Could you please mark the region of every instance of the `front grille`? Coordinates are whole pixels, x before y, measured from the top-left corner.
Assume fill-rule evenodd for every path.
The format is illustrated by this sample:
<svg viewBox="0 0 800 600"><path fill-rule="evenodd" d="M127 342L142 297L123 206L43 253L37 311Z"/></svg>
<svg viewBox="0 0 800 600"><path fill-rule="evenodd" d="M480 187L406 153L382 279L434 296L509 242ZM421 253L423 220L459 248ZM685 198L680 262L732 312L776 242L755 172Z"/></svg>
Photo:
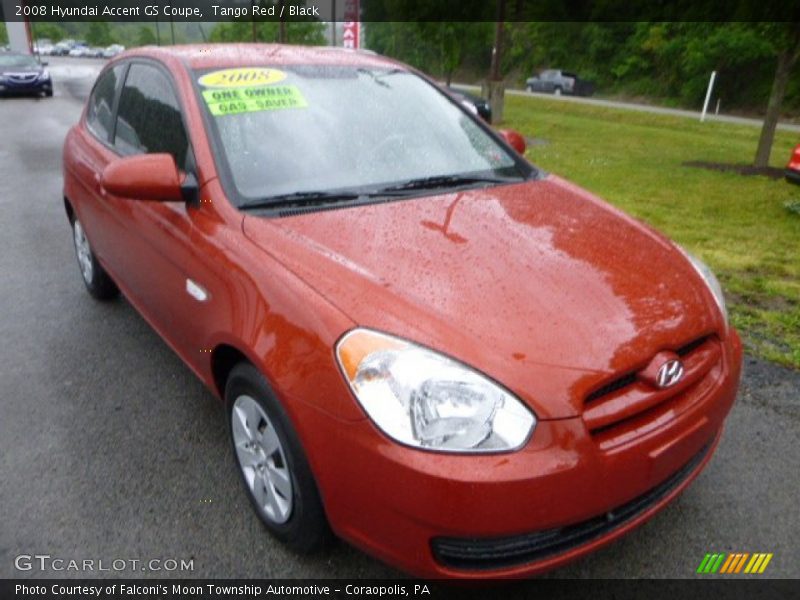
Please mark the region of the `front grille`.
<svg viewBox="0 0 800 600"><path fill-rule="evenodd" d="M18 84L25 84L33 82L37 79L38 75L34 74L17 75L13 75L9 74L7 77L7 81Z"/></svg>
<svg viewBox="0 0 800 600"><path fill-rule="evenodd" d="M640 378L637 371L629 372L604 384L587 395L584 403L582 417L588 431L605 451L628 441L639 435L644 435L665 423L671 414L685 410L695 401L708 393L715 379L714 374L719 370L719 360L722 353L720 344L716 337L707 335L693 340L674 350L684 365L684 377L671 387L658 388Z"/></svg>
<svg viewBox="0 0 800 600"><path fill-rule="evenodd" d="M703 336L677 349L675 352L681 357L687 356L700 347L708 340L710 336Z"/></svg>
<svg viewBox="0 0 800 600"><path fill-rule="evenodd" d="M625 388L633 384L637 381L637 374L635 371L626 374L604 385L588 395L585 400L587 404ZM703 336L692 341L676 349L675 353L682 358L690 354L707 342L710 336Z"/></svg>
<svg viewBox="0 0 800 600"><path fill-rule="evenodd" d="M712 443L708 443L699 453L668 479L635 499L607 513L574 525L538 532L499 538L464 538L436 537L431 542L432 551L435 559L444 566L465 570L483 570L503 568L532 562L565 552L608 534L632 520L665 497L692 474L711 449Z"/></svg>
<svg viewBox="0 0 800 600"><path fill-rule="evenodd" d="M623 389L636 382L637 376L635 372L633 372L614 380L598 389L587 396L585 402L587 404L604 396L609 395L619 390Z"/></svg>

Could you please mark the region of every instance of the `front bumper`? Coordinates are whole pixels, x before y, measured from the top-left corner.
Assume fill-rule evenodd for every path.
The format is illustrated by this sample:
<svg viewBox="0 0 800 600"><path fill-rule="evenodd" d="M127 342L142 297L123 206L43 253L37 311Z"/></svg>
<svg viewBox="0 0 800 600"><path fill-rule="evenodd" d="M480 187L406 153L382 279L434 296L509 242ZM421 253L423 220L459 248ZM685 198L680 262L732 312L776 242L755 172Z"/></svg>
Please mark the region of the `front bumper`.
<svg viewBox="0 0 800 600"><path fill-rule="evenodd" d="M787 167L784 172L785 178L788 182L800 185L800 169L790 168Z"/></svg>
<svg viewBox="0 0 800 600"><path fill-rule="evenodd" d="M35 80L31 82L27 82L19 83L7 80L0 82L0 94L24 94L51 93L53 88L51 79Z"/></svg>
<svg viewBox="0 0 800 600"><path fill-rule="evenodd" d="M404 447L387 440L368 420L344 424L315 409L302 408L297 416L304 425L299 428L316 476L331 525L340 536L393 565L420 577L496 578L530 576L555 568L604 546L649 519L685 489L712 456L738 388L742 350L738 335L732 330L722 345L722 355L711 385L699 386L696 398L682 398L675 408L665 408L659 415L659 426L625 443L603 448L591 435L580 417L539 422L530 442L518 452L490 455L433 454Z"/></svg>

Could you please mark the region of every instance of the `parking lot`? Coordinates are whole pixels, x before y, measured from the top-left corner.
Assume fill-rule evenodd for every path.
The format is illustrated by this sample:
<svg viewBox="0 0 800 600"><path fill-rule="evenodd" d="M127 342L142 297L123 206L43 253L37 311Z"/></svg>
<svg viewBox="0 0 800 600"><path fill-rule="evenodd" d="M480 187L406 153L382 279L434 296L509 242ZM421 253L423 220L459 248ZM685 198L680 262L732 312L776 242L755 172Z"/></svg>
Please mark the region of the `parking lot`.
<svg viewBox="0 0 800 600"><path fill-rule="evenodd" d="M221 577L368 578L396 577L401 574L341 542L322 556L298 557L285 550L263 530L240 487L228 445L223 408L123 299L106 305L95 302L84 292L61 199L61 146L68 128L77 120L102 60L49 58L56 91L53 98L0 98L0 227L4 249L0 257L0 334L4 343L0 349L0 503L4 513L0 530L0 577L91 576L93 572L17 571L13 563L20 554L45 554L66 559L193 560L193 571L122 572L129 576ZM688 491L652 521L614 545L552 574L557 577L613 578L618 577L691 578L706 552L767 552L775 554L763 578L800 576L800 523L797 518L797 475L800 462L800 373L747 357L743 385L716 456Z"/></svg>

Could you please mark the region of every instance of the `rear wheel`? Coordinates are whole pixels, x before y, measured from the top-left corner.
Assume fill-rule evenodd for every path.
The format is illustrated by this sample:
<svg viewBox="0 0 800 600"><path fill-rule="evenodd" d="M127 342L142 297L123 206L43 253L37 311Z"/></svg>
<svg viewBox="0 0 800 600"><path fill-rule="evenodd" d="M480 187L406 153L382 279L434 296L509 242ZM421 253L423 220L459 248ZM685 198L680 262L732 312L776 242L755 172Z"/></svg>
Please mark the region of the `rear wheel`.
<svg viewBox="0 0 800 600"><path fill-rule="evenodd" d="M73 240L80 271L87 289L94 298L105 301L115 298L119 293L118 288L111 279L96 259L94 255L81 223L76 217L72 223L73 231Z"/></svg>
<svg viewBox="0 0 800 600"><path fill-rule="evenodd" d="M326 546L332 537L315 481L298 438L283 408L277 400L260 372L248 363L241 363L232 370L226 385L225 396L228 407L230 432L235 461L249 498L264 526L275 536L296 552L307 553L319 550Z"/></svg>

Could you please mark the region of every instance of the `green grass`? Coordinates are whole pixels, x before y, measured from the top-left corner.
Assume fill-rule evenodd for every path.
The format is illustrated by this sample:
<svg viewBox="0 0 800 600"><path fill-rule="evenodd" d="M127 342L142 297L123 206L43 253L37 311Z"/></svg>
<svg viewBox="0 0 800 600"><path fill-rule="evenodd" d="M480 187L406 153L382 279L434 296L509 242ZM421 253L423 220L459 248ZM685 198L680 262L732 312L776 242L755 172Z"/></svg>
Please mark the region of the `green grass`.
<svg viewBox="0 0 800 600"><path fill-rule="evenodd" d="M507 95L504 127L515 128L527 137L546 141L545 145L531 145L525 155L537 165L577 183L661 231L702 258L715 270L725 289L731 319L752 354L800 369L800 214L790 209L800 200L800 187L761 176L745 176L682 166L688 160L744 164L752 162L760 129L756 127L718 123L701 123L697 120ZM771 166L783 168L800 134L778 131L773 149Z"/></svg>

